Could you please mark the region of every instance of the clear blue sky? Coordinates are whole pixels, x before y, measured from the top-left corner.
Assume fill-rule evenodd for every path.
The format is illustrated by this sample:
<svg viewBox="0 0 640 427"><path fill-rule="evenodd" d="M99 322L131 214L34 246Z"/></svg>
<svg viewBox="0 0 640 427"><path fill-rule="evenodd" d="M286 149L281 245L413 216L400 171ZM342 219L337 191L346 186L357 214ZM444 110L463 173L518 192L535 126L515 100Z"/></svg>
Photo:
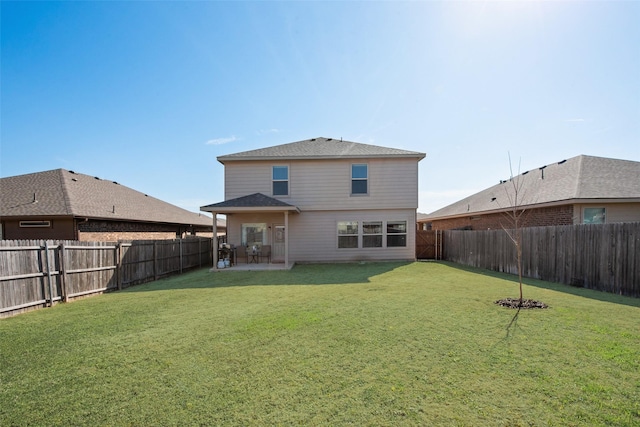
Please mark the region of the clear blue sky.
<svg viewBox="0 0 640 427"><path fill-rule="evenodd" d="M640 1L368 2L17 2L1 1L1 177L61 168L112 180L195 212L203 205L223 201L223 169L216 156L322 136L425 152L419 172L419 212L433 211L509 177L508 152L521 172L582 154L640 161Z"/></svg>

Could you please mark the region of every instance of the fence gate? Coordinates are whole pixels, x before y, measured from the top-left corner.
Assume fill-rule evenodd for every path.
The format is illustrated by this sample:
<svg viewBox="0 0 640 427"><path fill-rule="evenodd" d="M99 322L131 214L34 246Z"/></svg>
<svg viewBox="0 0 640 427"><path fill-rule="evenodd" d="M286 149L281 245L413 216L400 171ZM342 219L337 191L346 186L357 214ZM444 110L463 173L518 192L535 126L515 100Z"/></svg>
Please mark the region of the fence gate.
<svg viewBox="0 0 640 427"><path fill-rule="evenodd" d="M416 259L442 259L443 242L442 237L442 230L417 230L416 235Z"/></svg>

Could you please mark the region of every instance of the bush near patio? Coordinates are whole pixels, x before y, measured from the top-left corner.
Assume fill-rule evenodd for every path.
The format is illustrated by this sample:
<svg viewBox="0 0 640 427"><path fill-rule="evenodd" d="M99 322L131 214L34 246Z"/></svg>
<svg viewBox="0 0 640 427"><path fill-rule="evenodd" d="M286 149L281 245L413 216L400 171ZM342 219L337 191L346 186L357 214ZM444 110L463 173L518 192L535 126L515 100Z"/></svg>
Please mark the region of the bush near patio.
<svg viewBox="0 0 640 427"><path fill-rule="evenodd" d="M335 265L302 265L290 271L210 273L202 270L0 321L0 425L361 425L640 426L640 300L544 282L525 279L525 294L550 304L547 310L523 311L507 332L514 311L494 305L495 299L518 292L512 276L461 267L447 263L376 263Z"/></svg>

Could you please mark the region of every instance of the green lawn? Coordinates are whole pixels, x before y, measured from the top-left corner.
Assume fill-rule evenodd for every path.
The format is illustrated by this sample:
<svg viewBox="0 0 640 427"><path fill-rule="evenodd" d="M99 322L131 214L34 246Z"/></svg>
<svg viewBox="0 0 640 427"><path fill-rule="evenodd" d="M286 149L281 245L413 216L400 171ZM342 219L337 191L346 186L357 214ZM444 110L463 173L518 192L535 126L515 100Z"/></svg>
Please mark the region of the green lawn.
<svg viewBox="0 0 640 427"><path fill-rule="evenodd" d="M600 426L640 426L640 300L531 280L524 287L524 296L547 302L549 309L515 311L494 305L496 299L518 296L513 277L441 263L374 263L366 264L296 266L292 271L211 273L202 270L108 294L0 320L0 425L164 426L169 425L285 425Z"/></svg>

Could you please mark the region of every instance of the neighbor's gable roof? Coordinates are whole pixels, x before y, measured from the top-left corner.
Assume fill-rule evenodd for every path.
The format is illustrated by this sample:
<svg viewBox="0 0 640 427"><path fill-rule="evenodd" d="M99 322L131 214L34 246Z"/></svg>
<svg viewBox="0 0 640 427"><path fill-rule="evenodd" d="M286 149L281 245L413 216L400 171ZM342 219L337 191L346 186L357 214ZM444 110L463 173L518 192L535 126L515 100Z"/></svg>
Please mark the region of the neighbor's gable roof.
<svg viewBox="0 0 640 427"><path fill-rule="evenodd" d="M67 216L112 220L212 226L212 217L191 212L114 182L62 169L48 171L4 178L0 178L0 217Z"/></svg>
<svg viewBox="0 0 640 427"><path fill-rule="evenodd" d="M360 158L415 158L419 160L425 157L424 153L346 141L330 138L319 137L311 139L259 149L221 156L217 158L219 162L224 163L233 161L260 160L292 160L315 159Z"/></svg>
<svg viewBox="0 0 640 427"><path fill-rule="evenodd" d="M513 206L514 184L520 184L518 206L527 207L542 205L554 205L585 202L640 201L640 162L582 155L525 172L510 180L502 181L498 184L427 215L422 221L464 216L474 214L504 211Z"/></svg>

